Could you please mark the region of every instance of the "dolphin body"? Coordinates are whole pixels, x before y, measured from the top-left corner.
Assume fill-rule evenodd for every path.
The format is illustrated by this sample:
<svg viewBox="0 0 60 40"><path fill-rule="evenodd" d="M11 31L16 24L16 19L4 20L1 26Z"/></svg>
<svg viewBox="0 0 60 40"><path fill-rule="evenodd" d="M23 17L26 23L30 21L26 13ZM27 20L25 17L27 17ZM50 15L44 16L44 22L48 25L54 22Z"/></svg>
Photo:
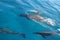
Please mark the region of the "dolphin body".
<svg viewBox="0 0 60 40"><path fill-rule="evenodd" d="M25 38L25 34L22 34L24 33L12 31L7 28L0 28L0 33L4 33L13 34L17 34L22 35L23 38Z"/></svg>
<svg viewBox="0 0 60 40"><path fill-rule="evenodd" d="M42 31L40 32L34 32L34 34L36 34L40 35L44 38L45 38L52 35L57 34L55 32L49 31Z"/></svg>
<svg viewBox="0 0 60 40"><path fill-rule="evenodd" d="M50 18L45 18L41 16L37 13L33 13L35 14L20 14L21 17L25 17L30 20L31 19L36 22L40 24L40 22L44 22L51 26L55 26L56 25L54 20L53 20Z"/></svg>

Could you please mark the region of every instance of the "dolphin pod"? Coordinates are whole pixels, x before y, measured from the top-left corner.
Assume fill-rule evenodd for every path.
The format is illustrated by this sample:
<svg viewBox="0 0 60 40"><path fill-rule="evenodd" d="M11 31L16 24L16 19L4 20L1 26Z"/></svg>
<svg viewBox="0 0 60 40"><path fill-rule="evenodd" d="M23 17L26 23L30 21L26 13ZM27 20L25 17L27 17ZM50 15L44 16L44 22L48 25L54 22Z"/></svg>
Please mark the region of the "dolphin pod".
<svg viewBox="0 0 60 40"><path fill-rule="evenodd" d="M45 30L47 31L43 30L45 31L41 30L43 31L35 32L31 33L34 34L40 35L44 38L47 38L45 37L51 36L58 33L57 31L57 33L53 31L49 31ZM17 32L11 30L7 28L0 28L0 33L4 33L11 34L16 34L20 35L24 38L26 38L26 37L25 33ZM59 31L59 33L60 33L60 32Z"/></svg>

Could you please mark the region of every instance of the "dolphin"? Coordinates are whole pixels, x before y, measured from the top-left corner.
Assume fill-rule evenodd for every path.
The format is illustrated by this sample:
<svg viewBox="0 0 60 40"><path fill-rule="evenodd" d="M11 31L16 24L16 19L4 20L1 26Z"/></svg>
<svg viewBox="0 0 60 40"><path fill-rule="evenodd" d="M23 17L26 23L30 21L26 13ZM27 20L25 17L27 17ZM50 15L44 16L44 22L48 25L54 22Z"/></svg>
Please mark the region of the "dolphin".
<svg viewBox="0 0 60 40"><path fill-rule="evenodd" d="M43 22L47 23L48 25L55 26L56 24L54 20L50 18L46 18L39 15L39 13L33 13L35 14L29 13L31 14L28 13L26 14L20 14L21 17L26 17L24 18L30 19L38 23Z"/></svg>
<svg viewBox="0 0 60 40"><path fill-rule="evenodd" d="M39 32L34 32L34 34L36 34L40 35L44 38L49 37L47 36L51 36L57 33L50 31L41 31Z"/></svg>
<svg viewBox="0 0 60 40"><path fill-rule="evenodd" d="M25 34L24 33L12 31L7 28L0 28L0 33L4 33L11 34L17 34L22 35L23 38L25 38Z"/></svg>
<svg viewBox="0 0 60 40"><path fill-rule="evenodd" d="M26 17L24 18L31 19L40 20L44 20L44 18L37 13L33 13L35 14L20 14L21 17Z"/></svg>

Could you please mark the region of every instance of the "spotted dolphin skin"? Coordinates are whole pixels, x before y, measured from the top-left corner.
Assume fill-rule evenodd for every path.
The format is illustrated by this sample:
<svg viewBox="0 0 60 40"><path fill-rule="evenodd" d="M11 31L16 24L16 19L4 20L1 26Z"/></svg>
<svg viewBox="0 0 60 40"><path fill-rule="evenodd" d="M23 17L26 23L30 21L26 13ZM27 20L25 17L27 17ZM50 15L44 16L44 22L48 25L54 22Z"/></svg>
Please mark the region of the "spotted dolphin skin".
<svg viewBox="0 0 60 40"><path fill-rule="evenodd" d="M12 31L7 28L0 28L0 33L4 33L11 34L15 34L22 35L23 38L25 38L25 34L24 33Z"/></svg>
<svg viewBox="0 0 60 40"><path fill-rule="evenodd" d="M43 22L44 22L51 26L55 26L56 25L54 20L50 18L45 18L41 16L37 13L33 14L20 14L21 17L27 17L25 18L30 19L38 23Z"/></svg>
<svg viewBox="0 0 60 40"><path fill-rule="evenodd" d="M36 34L40 35L44 38L46 38L47 37L55 34L55 32L49 31L42 31L40 32L34 32L34 34Z"/></svg>
<svg viewBox="0 0 60 40"><path fill-rule="evenodd" d="M42 17L37 13L33 14L20 14L21 17L26 17L27 19L31 19L40 20L44 20L44 18Z"/></svg>

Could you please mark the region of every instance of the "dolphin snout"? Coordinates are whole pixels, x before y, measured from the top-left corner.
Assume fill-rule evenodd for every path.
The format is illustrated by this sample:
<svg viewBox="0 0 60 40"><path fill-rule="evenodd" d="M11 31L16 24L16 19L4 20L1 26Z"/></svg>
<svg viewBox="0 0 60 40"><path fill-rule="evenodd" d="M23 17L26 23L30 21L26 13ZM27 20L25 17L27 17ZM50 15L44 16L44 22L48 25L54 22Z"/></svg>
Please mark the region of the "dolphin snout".
<svg viewBox="0 0 60 40"><path fill-rule="evenodd" d="M20 14L20 16L25 17L29 16L26 14Z"/></svg>

